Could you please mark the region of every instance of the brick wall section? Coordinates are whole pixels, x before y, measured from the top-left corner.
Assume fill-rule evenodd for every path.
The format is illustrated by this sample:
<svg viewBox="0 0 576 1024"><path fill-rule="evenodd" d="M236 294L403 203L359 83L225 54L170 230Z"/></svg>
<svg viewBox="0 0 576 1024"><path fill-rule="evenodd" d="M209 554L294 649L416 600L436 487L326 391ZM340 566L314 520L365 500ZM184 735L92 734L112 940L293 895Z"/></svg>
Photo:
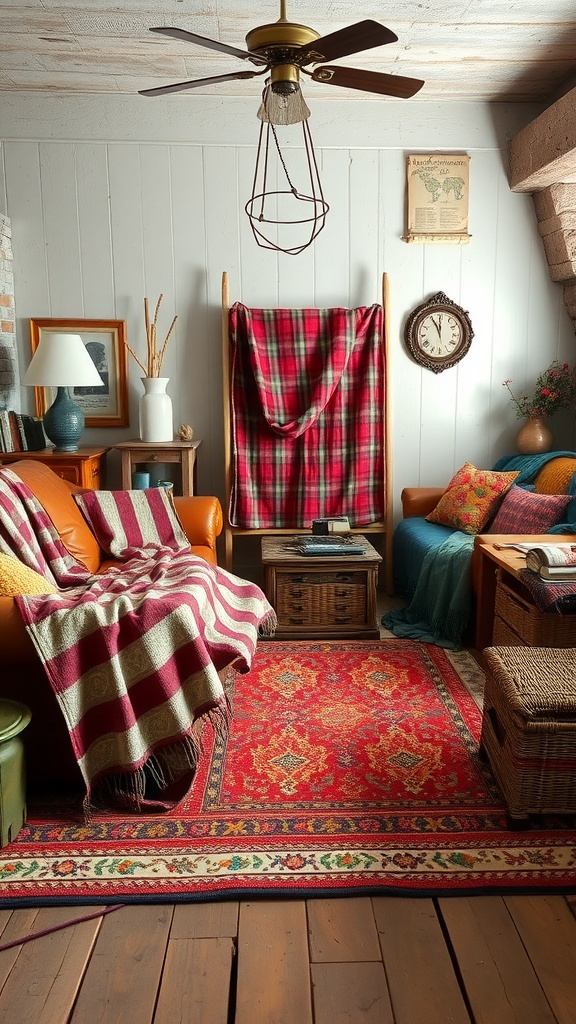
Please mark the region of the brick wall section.
<svg viewBox="0 0 576 1024"><path fill-rule="evenodd" d="M14 409L20 412L20 388L16 341L13 258L10 220L0 212L0 408Z"/></svg>

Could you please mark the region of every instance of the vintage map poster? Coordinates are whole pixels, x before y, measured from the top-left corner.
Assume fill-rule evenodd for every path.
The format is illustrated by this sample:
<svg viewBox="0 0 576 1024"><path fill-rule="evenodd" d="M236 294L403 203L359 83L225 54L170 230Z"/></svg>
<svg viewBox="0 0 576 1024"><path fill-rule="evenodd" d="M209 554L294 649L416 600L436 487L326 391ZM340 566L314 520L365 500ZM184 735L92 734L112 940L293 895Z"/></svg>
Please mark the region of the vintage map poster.
<svg viewBox="0 0 576 1024"><path fill-rule="evenodd" d="M466 244L471 237L468 232L469 172L470 157L464 154L431 153L407 156L407 232L403 239L408 242L428 243L432 242Z"/></svg>

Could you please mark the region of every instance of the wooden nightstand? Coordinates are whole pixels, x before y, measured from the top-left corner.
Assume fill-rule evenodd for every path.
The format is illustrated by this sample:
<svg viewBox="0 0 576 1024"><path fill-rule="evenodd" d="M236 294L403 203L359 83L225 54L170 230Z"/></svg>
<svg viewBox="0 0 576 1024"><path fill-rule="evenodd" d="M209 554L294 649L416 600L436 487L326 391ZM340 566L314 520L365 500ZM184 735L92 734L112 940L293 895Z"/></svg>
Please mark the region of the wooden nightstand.
<svg viewBox="0 0 576 1024"><path fill-rule="evenodd" d="M78 486L88 489L100 489L103 481L103 458L110 448L105 447L81 447L73 452L56 452L51 448L34 451L0 453L0 464L6 465L23 460L32 460L40 462L48 466L61 478Z"/></svg>
<svg viewBox="0 0 576 1024"><path fill-rule="evenodd" d="M278 625L275 635L276 639L378 639L380 635L376 597L379 561L383 558L363 536L354 535L354 542L364 546L363 554L313 557L297 554L290 548L299 538L266 536L262 538L262 560L264 568L264 590L278 617Z"/></svg>
<svg viewBox="0 0 576 1024"><path fill-rule="evenodd" d="M121 453L122 489L132 489L132 474L135 467L147 464L176 464L180 466L182 487L180 492L185 496L193 495L196 491L196 452L201 443L200 440L187 441L155 442L144 442L136 439L116 444L113 448Z"/></svg>

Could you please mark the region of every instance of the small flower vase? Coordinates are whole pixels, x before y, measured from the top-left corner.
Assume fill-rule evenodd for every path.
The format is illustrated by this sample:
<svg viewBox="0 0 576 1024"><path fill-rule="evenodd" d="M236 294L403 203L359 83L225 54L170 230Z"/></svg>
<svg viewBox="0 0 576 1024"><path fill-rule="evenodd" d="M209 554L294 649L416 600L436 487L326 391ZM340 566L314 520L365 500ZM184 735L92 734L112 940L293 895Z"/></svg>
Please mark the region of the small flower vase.
<svg viewBox="0 0 576 1024"><path fill-rule="evenodd" d="M522 454L539 454L549 452L553 446L553 437L552 432L547 423L545 418L541 417L529 417L520 429L517 435L517 443L518 451Z"/></svg>
<svg viewBox="0 0 576 1024"><path fill-rule="evenodd" d="M173 419L172 402L165 390L170 378L154 377L141 377L144 393L139 400L139 424L140 440L147 442L165 442L173 440Z"/></svg>

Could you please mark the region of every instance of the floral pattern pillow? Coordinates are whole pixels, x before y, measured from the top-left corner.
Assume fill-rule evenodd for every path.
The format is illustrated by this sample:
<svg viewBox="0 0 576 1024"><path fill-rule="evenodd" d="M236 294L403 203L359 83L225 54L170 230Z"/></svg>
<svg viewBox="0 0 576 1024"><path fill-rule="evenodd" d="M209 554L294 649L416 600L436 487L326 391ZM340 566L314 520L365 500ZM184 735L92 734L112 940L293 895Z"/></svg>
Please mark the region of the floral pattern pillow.
<svg viewBox="0 0 576 1024"><path fill-rule="evenodd" d="M435 509L426 517L428 521L460 530L469 534L475 534L481 531L496 512L501 501L519 474L515 472L501 472L479 469L470 463L465 463L453 477Z"/></svg>

